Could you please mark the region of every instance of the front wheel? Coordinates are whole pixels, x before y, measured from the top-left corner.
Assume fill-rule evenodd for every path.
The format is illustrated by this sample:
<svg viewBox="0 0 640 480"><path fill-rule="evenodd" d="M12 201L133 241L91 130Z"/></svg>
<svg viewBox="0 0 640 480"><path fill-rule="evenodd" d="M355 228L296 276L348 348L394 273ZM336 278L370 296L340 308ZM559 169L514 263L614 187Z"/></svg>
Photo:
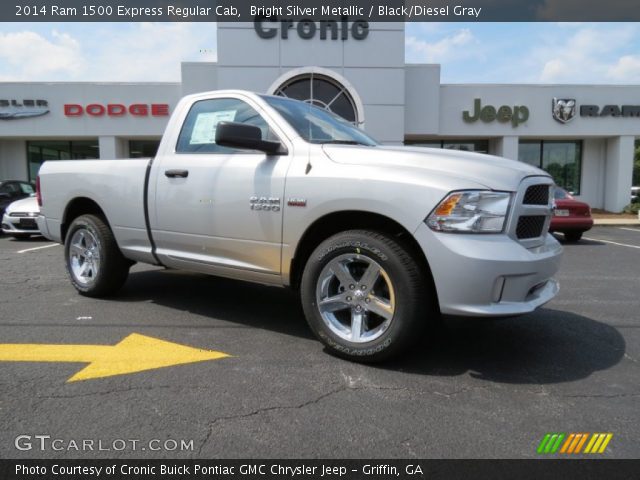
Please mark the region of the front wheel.
<svg viewBox="0 0 640 480"><path fill-rule="evenodd" d="M75 219L70 226L65 240L65 257L67 270L73 286L83 295L95 297L105 296L114 293L123 285L127 278L130 264L121 253L111 230L103 218L95 215L82 215Z"/></svg>
<svg viewBox="0 0 640 480"><path fill-rule="evenodd" d="M371 231L355 230L336 234L319 245L311 255L304 269L301 285L301 298L307 320L314 334L334 353L347 359L368 362L380 361L406 350L416 340L429 320L429 313L436 313L434 296L427 286L424 276L410 250L387 235Z"/></svg>

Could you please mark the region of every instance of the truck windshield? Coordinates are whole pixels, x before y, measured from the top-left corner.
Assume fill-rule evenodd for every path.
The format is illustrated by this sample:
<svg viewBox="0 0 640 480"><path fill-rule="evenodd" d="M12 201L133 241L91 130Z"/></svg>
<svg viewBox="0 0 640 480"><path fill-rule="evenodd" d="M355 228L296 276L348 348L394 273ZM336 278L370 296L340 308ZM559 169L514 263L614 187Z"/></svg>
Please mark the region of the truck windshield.
<svg viewBox="0 0 640 480"><path fill-rule="evenodd" d="M357 127L338 116L328 111L300 101L274 96L263 96L264 100L281 114L284 118L296 131L302 138L311 143L320 144L334 143L339 144L351 144L373 146L379 144Z"/></svg>

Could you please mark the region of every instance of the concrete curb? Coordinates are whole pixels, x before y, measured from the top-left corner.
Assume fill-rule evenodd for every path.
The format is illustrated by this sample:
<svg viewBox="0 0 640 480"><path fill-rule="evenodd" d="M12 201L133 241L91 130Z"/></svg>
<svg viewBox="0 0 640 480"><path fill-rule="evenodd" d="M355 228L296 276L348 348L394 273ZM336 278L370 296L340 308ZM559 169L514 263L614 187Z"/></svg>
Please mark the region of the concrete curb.
<svg viewBox="0 0 640 480"><path fill-rule="evenodd" d="M599 226L640 226L640 220L632 219L594 219L594 225Z"/></svg>

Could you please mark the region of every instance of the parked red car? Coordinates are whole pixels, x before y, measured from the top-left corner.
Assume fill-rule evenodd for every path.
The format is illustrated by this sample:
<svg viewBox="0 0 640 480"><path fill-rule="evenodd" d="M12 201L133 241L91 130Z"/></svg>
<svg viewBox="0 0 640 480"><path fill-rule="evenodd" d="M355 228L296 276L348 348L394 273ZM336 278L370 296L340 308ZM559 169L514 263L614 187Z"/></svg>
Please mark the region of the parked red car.
<svg viewBox="0 0 640 480"><path fill-rule="evenodd" d="M575 200L573 196L561 188L555 187L555 196L554 194L556 206L551 222L549 231L563 233L566 241L571 242L576 242L580 240L584 232L592 228L593 224L590 207L587 203Z"/></svg>

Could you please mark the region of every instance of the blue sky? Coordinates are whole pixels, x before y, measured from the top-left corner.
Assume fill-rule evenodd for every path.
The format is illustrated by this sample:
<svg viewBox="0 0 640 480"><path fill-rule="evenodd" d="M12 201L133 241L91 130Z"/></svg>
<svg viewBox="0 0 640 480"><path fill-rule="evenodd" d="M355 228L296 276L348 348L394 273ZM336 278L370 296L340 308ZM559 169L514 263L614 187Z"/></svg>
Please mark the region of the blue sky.
<svg viewBox="0 0 640 480"><path fill-rule="evenodd" d="M640 83L640 23L437 23L407 24L405 53L407 62L429 62L442 64L442 81L452 83L604 83L627 84Z"/></svg>
<svg viewBox="0 0 640 480"><path fill-rule="evenodd" d="M410 23L406 25L405 50L406 61L410 63L440 63L442 67L442 81L446 83L577 83L632 84L640 83L640 23ZM216 61L216 25L206 23L1 23L0 28L0 81L180 81L180 61Z"/></svg>

